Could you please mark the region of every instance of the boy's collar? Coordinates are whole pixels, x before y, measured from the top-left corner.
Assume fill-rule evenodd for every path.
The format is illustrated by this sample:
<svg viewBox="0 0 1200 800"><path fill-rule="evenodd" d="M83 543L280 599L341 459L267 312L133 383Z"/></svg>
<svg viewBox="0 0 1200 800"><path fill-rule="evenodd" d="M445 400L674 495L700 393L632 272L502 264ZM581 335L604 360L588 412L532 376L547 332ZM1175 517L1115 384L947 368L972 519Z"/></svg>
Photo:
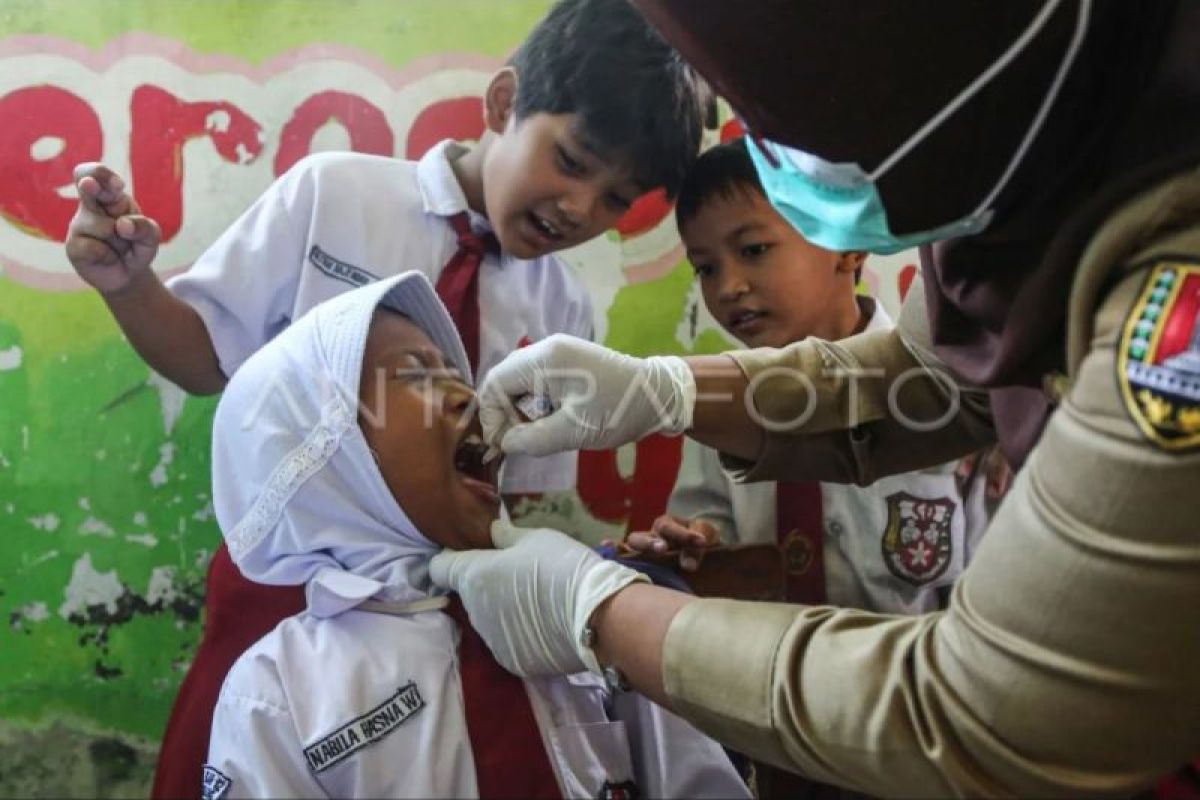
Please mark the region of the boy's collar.
<svg viewBox="0 0 1200 800"><path fill-rule="evenodd" d="M469 212L473 228L491 230L491 226L483 216L469 208L468 201L453 169L451 162L460 158L468 152L468 148L453 140L448 139L440 142L428 151L417 163L417 180L425 212L447 218L463 211Z"/></svg>

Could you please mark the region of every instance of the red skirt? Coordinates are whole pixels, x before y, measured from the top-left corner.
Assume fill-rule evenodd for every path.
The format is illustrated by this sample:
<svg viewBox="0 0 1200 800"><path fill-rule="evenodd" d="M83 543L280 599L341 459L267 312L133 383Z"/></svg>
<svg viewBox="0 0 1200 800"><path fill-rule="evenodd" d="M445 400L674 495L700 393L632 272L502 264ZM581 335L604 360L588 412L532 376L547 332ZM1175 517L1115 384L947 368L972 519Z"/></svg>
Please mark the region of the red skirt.
<svg viewBox="0 0 1200 800"><path fill-rule="evenodd" d="M244 578L233 563L223 542L211 562L207 578L203 637L193 662L179 690L161 746L151 797L164 799L201 798L202 768L207 758L213 716L220 689L228 672L241 654L284 619L300 612L307 606L303 586L268 586L253 583Z"/></svg>

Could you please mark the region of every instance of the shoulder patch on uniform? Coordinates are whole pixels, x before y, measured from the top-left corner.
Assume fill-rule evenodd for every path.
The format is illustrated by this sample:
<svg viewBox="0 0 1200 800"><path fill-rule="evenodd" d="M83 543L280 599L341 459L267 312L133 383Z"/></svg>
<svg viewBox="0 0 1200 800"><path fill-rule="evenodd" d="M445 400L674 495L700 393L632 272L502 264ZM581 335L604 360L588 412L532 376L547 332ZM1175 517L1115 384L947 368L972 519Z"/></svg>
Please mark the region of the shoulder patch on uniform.
<svg viewBox="0 0 1200 800"><path fill-rule="evenodd" d="M347 262L341 261L314 244L311 248L308 257L310 262L320 271L330 277L347 283L357 288L377 281L377 277L368 271Z"/></svg>
<svg viewBox="0 0 1200 800"><path fill-rule="evenodd" d="M946 570L952 560L952 519L957 505L951 499L944 497L929 499L918 497L905 492L897 492L886 497L888 521L882 537L882 555L887 568L897 577L914 586L921 586L941 576Z"/></svg>
<svg viewBox="0 0 1200 800"><path fill-rule="evenodd" d="M1123 328L1116 360L1122 399L1131 417L1147 438L1164 450L1184 452L1200 446L1200 263L1159 262L1151 270L1145 285Z"/></svg>
<svg viewBox="0 0 1200 800"><path fill-rule="evenodd" d="M415 683L411 681L378 706L338 727L335 731L304 748L304 755L310 769L315 773L319 773L339 763L357 751L384 738L426 706Z"/></svg>
<svg viewBox="0 0 1200 800"><path fill-rule="evenodd" d="M202 800L222 800L227 794L232 784L232 780L214 767L205 763L203 767L202 780Z"/></svg>

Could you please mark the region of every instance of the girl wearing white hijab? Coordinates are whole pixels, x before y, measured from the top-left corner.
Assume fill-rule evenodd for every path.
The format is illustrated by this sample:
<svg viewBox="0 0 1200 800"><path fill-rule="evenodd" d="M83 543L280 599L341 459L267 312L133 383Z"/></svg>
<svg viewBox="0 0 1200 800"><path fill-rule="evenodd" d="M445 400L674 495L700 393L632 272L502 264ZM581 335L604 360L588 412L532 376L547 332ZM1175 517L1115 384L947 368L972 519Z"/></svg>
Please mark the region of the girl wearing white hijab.
<svg viewBox="0 0 1200 800"><path fill-rule="evenodd" d="M428 560L442 548L490 547L490 526L502 512L496 488L498 464L483 466L469 365L453 324L424 275L411 271L340 296L312 310L241 366L224 393L214 421L214 497L218 520L238 568L254 582L306 586L308 609L286 620L239 659L225 681L216 710L204 786L204 797L750 797L721 748L683 721L637 695L611 690L591 674L523 680L501 670L455 604L434 592L427 575Z"/></svg>

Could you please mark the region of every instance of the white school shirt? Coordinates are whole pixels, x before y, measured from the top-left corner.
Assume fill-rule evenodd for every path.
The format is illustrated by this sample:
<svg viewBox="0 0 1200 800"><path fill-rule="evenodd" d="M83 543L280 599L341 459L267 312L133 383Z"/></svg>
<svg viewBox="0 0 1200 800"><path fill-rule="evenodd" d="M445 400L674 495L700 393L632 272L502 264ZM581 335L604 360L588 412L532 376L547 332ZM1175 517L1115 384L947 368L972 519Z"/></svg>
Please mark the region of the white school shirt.
<svg viewBox="0 0 1200 800"><path fill-rule="evenodd" d="M918 614L944 607L948 590L965 567L987 525L984 479L973 480L964 494L955 473L957 461L924 470L885 477L866 487L821 482L823 513L823 563L828 604L891 613ZM668 512L682 517L704 519L716 525L725 544L760 544L777 542L776 482L736 483L722 468L718 452L687 438L684 445L682 468L668 504ZM890 329L893 323L877 302L865 331Z"/></svg>
<svg viewBox="0 0 1200 800"><path fill-rule="evenodd" d="M208 329L223 372L230 377L251 354L318 303L373 280L411 270L421 270L434 283L458 247L447 217L466 210L476 231L490 231L488 220L470 210L450 163L467 151L454 141L443 141L417 162L353 153L323 153L304 158L279 179L208 248L188 271L167 283L172 292L197 310ZM593 333L592 307L586 291L566 264L552 254L529 261L491 252L481 264L479 281L480 349L476 381L520 346L560 332L591 340ZM504 493L563 491L575 486L576 453L562 453L543 458L509 457L501 482Z"/></svg>
<svg viewBox="0 0 1200 800"><path fill-rule="evenodd" d="M478 792L465 723L457 654L458 625L442 611L425 610L442 601L428 578L429 560L441 549L417 528L385 480L357 421L356 406L371 318L380 306L408 315L460 369L470 369L451 320L424 274L409 272L344 293L314 308L248 359L229 381L213 420L213 508L235 564L252 582L306 586L307 611L287 619L239 657L228 674L215 710L204 789L208 797L465 797ZM748 796L719 747L682 722L629 694L609 700L596 679L586 675L527 683L544 746L563 792L570 797L620 796L633 780L645 796ZM406 617L366 609L382 604L393 613L402 605ZM423 454L412 451L400 456L417 462Z"/></svg>
<svg viewBox="0 0 1200 800"><path fill-rule="evenodd" d="M281 797L478 797L474 762L466 726L457 662L457 624L439 610L401 616L353 609L327 619L306 612L286 620L244 654L227 676L216 708L204 781L204 798ZM750 794L720 746L674 715L632 692L611 696L599 680L586 674L525 681L546 752L565 798L599 798L605 786L634 782L638 797L749 798Z"/></svg>

